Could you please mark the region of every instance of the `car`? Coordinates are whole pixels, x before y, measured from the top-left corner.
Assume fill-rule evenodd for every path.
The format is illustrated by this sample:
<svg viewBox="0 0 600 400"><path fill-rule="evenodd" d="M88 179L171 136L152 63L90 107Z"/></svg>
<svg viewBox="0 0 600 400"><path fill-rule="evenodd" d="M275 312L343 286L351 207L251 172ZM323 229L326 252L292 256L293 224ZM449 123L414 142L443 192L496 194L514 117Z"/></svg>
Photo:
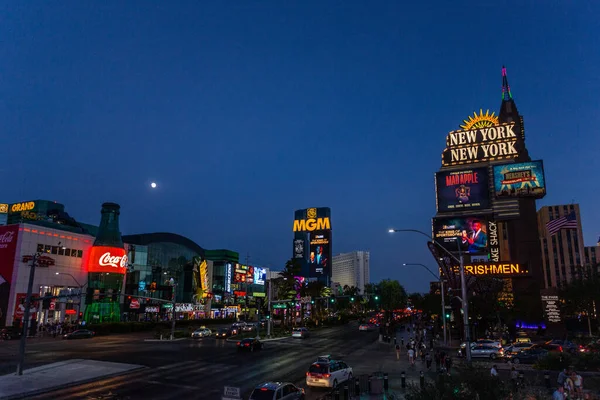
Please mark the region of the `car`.
<svg viewBox="0 0 600 400"><path fill-rule="evenodd" d="M226 338L234 334L232 329L226 328L221 328L215 333L215 337L218 338Z"/></svg>
<svg viewBox="0 0 600 400"><path fill-rule="evenodd" d="M256 386L250 395L249 400L298 400L306 398L304 389L298 387L291 383L275 382L266 382Z"/></svg>
<svg viewBox="0 0 600 400"><path fill-rule="evenodd" d="M301 338L303 339L309 337L309 331L307 328L303 327L301 328L294 328L292 332L292 337L295 338Z"/></svg>
<svg viewBox="0 0 600 400"><path fill-rule="evenodd" d="M514 343L508 347L504 348L504 351L505 355L514 354L516 354L523 350L530 349L533 345L533 343L521 342L523 343Z"/></svg>
<svg viewBox="0 0 600 400"><path fill-rule="evenodd" d="M212 335L212 331L210 329L203 327L192 332L191 337L195 339L198 338L209 337Z"/></svg>
<svg viewBox="0 0 600 400"><path fill-rule="evenodd" d="M254 324L244 324L241 328L242 331L245 332L249 332L256 329L258 327Z"/></svg>
<svg viewBox="0 0 600 400"><path fill-rule="evenodd" d="M488 358L493 360L495 359L504 357L504 350L500 347L498 347L492 344L479 344L471 348L471 358ZM464 349L459 349L458 351L460 356L462 357Z"/></svg>
<svg viewBox="0 0 600 400"><path fill-rule="evenodd" d="M581 345L576 345L576 344L567 340L558 340L554 339L556 340L551 340L543 344L548 346L553 345L557 345L561 347L561 351L568 352L573 354L580 351L585 347Z"/></svg>
<svg viewBox="0 0 600 400"><path fill-rule="evenodd" d="M529 348L522 350L515 354L509 354L506 356L507 362L511 362L515 364L525 363L532 364L536 362L540 359L544 357L548 354L548 350L547 350L540 346L534 346Z"/></svg>
<svg viewBox="0 0 600 400"><path fill-rule="evenodd" d="M359 327L359 331L371 331L375 329L375 326L371 324L361 324Z"/></svg>
<svg viewBox="0 0 600 400"><path fill-rule="evenodd" d="M486 339L479 339L479 340L472 342L470 342L470 347L473 348L478 345L488 344L491 345L498 347L502 347L501 342L496 340ZM464 342L460 344L460 348L464 349L466 346L466 342Z"/></svg>
<svg viewBox="0 0 600 400"><path fill-rule="evenodd" d="M333 360L328 356L323 357L319 357L318 361L312 364L306 374L306 382L307 386L325 387L335 388L341 383L352 379L353 371L345 362L337 360Z"/></svg>
<svg viewBox="0 0 600 400"><path fill-rule="evenodd" d="M263 343L258 340L259 339L253 338L247 338L237 342L237 350L240 351L248 351L253 352L257 350L262 350L264 347Z"/></svg>
<svg viewBox="0 0 600 400"><path fill-rule="evenodd" d="M91 331L92 330L79 329L81 330L76 330L70 333L63 335L63 339L77 339L92 338L95 336L95 332Z"/></svg>

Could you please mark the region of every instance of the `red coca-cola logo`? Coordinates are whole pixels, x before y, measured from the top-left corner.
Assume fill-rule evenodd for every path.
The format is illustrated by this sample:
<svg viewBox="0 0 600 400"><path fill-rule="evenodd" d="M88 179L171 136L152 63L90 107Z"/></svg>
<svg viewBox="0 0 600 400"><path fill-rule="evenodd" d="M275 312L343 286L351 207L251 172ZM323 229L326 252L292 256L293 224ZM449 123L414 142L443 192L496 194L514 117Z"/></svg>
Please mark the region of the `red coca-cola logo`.
<svg viewBox="0 0 600 400"><path fill-rule="evenodd" d="M99 262L99 266L108 266L116 268L127 268L128 259L127 255L119 256L113 256L110 252L106 252L100 257Z"/></svg>
<svg viewBox="0 0 600 400"><path fill-rule="evenodd" d="M14 231L8 231L0 235L0 244L4 244L3 248L4 247L5 247L10 243L12 243L12 241L15 237L16 236Z"/></svg>

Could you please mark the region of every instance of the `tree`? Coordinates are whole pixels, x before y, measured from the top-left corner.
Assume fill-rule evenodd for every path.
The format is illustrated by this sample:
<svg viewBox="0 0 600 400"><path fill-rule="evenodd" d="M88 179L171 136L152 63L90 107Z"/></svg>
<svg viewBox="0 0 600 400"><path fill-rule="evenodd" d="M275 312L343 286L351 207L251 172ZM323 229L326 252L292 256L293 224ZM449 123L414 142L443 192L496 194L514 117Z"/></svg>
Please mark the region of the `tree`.
<svg viewBox="0 0 600 400"><path fill-rule="evenodd" d="M574 316L580 314L587 316L589 333L592 336L590 316L594 315L595 309L600 302L600 274L598 270L598 265L591 267L579 267L577 273L571 282L563 284L560 289L559 296L564 302L562 305L563 314L567 316Z"/></svg>
<svg viewBox="0 0 600 400"><path fill-rule="evenodd" d="M279 274L279 278L276 279L277 289L277 298L280 300L295 300L297 292L297 285L296 278L301 274L301 265L295 259L291 259L286 262L285 268ZM293 315L295 312L295 307L287 309L286 316L291 325ZM287 324L284 319L284 324Z"/></svg>
<svg viewBox="0 0 600 400"><path fill-rule="evenodd" d="M396 280L384 279L378 284L380 299L379 303L382 309L383 309L388 313L390 313L397 309L404 308L408 298L405 290L401 284Z"/></svg>

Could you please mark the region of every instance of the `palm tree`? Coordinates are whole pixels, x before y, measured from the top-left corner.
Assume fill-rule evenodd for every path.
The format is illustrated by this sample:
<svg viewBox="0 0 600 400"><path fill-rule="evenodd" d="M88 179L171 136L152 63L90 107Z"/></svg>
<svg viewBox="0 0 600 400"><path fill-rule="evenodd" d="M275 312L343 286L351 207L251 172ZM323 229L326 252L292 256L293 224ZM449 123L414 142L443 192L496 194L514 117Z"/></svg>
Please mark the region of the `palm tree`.
<svg viewBox="0 0 600 400"><path fill-rule="evenodd" d="M281 300L295 300L296 295L298 294L297 287L297 278L301 272L301 266L295 259L289 259L286 263L284 270L279 273L279 277L277 281L278 287L277 297ZM293 311L290 311L286 313L291 322Z"/></svg>

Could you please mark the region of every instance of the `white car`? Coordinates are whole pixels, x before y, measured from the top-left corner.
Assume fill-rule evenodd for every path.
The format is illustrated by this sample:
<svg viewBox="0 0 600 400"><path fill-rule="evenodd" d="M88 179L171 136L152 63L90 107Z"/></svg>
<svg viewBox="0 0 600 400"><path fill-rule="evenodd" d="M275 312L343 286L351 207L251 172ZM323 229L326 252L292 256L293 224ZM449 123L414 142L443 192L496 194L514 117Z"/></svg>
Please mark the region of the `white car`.
<svg viewBox="0 0 600 400"><path fill-rule="evenodd" d="M301 327L303 328L297 328L293 329L292 336L294 338L306 338L309 336L309 332L307 328Z"/></svg>
<svg viewBox="0 0 600 400"><path fill-rule="evenodd" d="M196 338L209 337L212 335L212 331L210 329L206 328L200 328L196 330L191 334L192 339L193 338Z"/></svg>
<svg viewBox="0 0 600 400"><path fill-rule="evenodd" d="M320 360L312 364L309 368L309 370L306 374L306 384L309 386L324 387L335 388L341 383L352 379L353 371L345 362L336 360L324 361L320 358Z"/></svg>

